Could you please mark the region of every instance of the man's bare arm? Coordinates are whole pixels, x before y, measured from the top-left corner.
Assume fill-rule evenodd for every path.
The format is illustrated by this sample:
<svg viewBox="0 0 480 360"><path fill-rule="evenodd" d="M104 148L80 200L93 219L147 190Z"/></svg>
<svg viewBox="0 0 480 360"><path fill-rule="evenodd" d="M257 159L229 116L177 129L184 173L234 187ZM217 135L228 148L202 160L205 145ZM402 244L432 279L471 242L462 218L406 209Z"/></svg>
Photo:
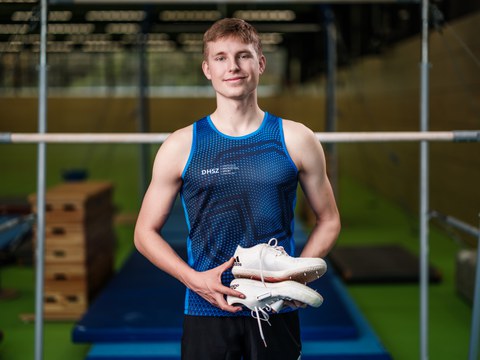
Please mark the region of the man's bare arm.
<svg viewBox="0 0 480 360"><path fill-rule="evenodd" d="M182 184L182 171L187 161L191 143L191 128L185 128L171 135L158 151L154 164L151 182L144 197L135 228L134 239L136 248L157 267L174 277L214 305L224 310L235 312L242 308L227 305L223 295L230 295L241 297L241 293L223 285L220 280L223 272L233 265L233 258L216 268L203 272L198 272L193 269L181 258L161 235L161 230L168 218L174 202Z"/></svg>
<svg viewBox="0 0 480 360"><path fill-rule="evenodd" d="M340 229L340 218L331 185L327 176L325 158L322 147L312 131L301 124L285 120L284 125L287 148L299 171L299 180L306 199L314 214L315 218L315 224L302 251L301 256L308 257L325 257L333 246L338 236Z"/></svg>

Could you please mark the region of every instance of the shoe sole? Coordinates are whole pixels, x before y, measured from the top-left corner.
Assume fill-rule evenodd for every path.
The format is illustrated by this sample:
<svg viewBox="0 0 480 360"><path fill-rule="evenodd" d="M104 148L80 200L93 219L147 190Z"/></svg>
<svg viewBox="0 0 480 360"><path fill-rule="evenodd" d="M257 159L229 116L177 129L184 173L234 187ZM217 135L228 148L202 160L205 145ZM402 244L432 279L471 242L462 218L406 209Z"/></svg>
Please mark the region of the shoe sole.
<svg viewBox="0 0 480 360"><path fill-rule="evenodd" d="M312 289L295 281L286 280L280 283L267 283L264 285L255 280L243 279L237 279L232 281L232 284L238 284L237 290L241 292L245 292L245 295L251 294L250 296L256 296L255 294L264 292L267 290L271 293L271 297L286 300L296 300L313 307L317 307L321 306L323 302L323 298L319 293ZM247 301L235 297L227 296L227 302L230 304L234 304L245 305Z"/></svg>
<svg viewBox="0 0 480 360"><path fill-rule="evenodd" d="M326 273L327 267L326 266L317 266L300 269L296 269L295 271L271 271L263 270L263 278L265 282L273 283L291 280L305 284L316 280ZM261 275L260 270L244 268L235 265L232 270L232 274L237 278L244 278L256 280L261 280Z"/></svg>

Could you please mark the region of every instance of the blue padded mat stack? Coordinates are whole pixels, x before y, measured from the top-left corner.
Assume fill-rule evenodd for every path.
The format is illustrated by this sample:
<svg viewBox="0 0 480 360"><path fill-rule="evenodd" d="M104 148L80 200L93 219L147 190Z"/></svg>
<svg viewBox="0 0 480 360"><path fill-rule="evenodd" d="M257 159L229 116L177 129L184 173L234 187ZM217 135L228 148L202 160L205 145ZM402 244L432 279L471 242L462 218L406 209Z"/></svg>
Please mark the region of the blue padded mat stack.
<svg viewBox="0 0 480 360"><path fill-rule="evenodd" d="M21 215L0 215L0 229L4 229L0 233L0 252L7 252L11 249L16 248L23 239L31 230L31 222L24 220Z"/></svg>
<svg viewBox="0 0 480 360"><path fill-rule="evenodd" d="M127 360L180 359L180 346L185 288L178 281L156 268L138 252L134 251L127 260L122 268L92 304L88 311L74 327L72 335L73 341L79 343L93 343L86 360ZM386 360L391 359L347 293L342 283L334 272L329 270L326 275L308 285L320 292L325 300L320 308L309 308L300 310L303 351L302 359L334 359L353 360L357 359ZM172 246L184 259L186 255L185 241L186 233L184 226L183 214L179 208L175 210L164 230L164 235L172 241ZM307 236L300 228L296 233L297 243L302 244Z"/></svg>

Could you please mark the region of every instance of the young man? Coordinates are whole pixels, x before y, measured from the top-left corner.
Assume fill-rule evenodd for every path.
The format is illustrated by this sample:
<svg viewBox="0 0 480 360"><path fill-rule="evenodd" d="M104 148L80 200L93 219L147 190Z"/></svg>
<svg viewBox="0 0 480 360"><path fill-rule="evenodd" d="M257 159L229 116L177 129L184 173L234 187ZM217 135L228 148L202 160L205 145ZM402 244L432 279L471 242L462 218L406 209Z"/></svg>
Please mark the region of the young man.
<svg viewBox="0 0 480 360"><path fill-rule="evenodd" d="M324 257L332 247L340 230L339 216L331 187L326 174L324 154L321 146L312 132L300 123L278 118L260 109L257 102L257 85L266 65L258 33L250 24L238 19L224 19L215 23L204 35L204 58L202 68L205 75L211 82L216 94L217 107L213 113L192 125L172 133L160 148L154 163L152 180L144 198L135 229L135 245L152 263L183 283L187 288L182 346L182 359L300 359L301 346L297 311L284 311L270 316L270 325L264 328L268 348L259 339L257 320L252 318L250 311L227 304L226 295L244 297L242 293L228 287L233 277L230 269L234 263L233 255L237 245L247 248L274 238L292 256L294 251L293 226L297 184L299 183L316 217L316 223L301 253L305 257ZM164 238L160 235L176 197L180 193L185 210L189 232L187 242L189 258L187 263L181 259Z"/></svg>

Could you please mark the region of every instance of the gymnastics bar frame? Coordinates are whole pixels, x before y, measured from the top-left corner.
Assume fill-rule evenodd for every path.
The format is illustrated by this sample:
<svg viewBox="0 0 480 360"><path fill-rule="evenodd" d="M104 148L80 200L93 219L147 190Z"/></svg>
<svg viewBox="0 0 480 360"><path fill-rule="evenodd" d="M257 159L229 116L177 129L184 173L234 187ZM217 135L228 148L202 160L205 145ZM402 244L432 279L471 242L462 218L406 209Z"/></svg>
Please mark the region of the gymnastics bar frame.
<svg viewBox="0 0 480 360"><path fill-rule="evenodd" d="M429 176L428 169L429 151L427 139L421 139L420 146L420 271L420 360L428 360L428 229L428 207L429 195L428 180ZM37 226L38 230L36 252L37 257L36 268L35 305L35 360L43 360L43 292L45 225L45 198L46 141L39 141L37 159ZM39 69L38 134L46 134L47 106L47 30L48 0L40 0L40 36ZM421 0L422 32L420 88L420 132L428 132L429 106L429 89L428 18L429 0ZM319 0L285 1L263 0L264 3L272 2L307 3L392 3L406 2L401 0L333 0L327 1ZM227 1L197 0L197 3L256 3L256 0L233 0ZM185 3L192 2L191 0L150 0L149 3ZM102 0L98 1L88 0L69 0L68 3L109 3L113 0ZM132 0L118 0L114 3L132 3ZM52 0L51 3L61 3L67 0ZM411 2L420 2L412 0Z"/></svg>
<svg viewBox="0 0 480 360"><path fill-rule="evenodd" d="M400 132L393 131L387 132L318 132L314 133L315 137L322 143L368 143L391 142L480 142L480 130L455 130L453 131L438 131L418 132L414 131ZM2 132L0 135L0 143L29 144L45 143L80 144L106 143L127 144L161 144L167 139L170 133L41 133L14 133Z"/></svg>
<svg viewBox="0 0 480 360"><path fill-rule="evenodd" d="M454 130L456 131L386 132L339 132L335 133L327 132L318 132L314 134L321 143L349 143L384 142L480 142L480 130ZM130 144L134 143L143 144L147 143L162 144L171 133L65 133L44 133L0 133L0 143L36 143L40 144L53 143L117 143ZM480 312L476 299L474 302L474 309L472 319L472 327L469 354L469 360L477 359L478 347L476 340L480 325ZM480 288L477 279L475 288L475 298L480 300ZM38 219L44 218L44 207L38 207ZM480 279L480 268L477 264L477 278ZM41 306L44 301L39 301ZM36 311L43 311L42 308ZM431 213L426 215L430 217Z"/></svg>

